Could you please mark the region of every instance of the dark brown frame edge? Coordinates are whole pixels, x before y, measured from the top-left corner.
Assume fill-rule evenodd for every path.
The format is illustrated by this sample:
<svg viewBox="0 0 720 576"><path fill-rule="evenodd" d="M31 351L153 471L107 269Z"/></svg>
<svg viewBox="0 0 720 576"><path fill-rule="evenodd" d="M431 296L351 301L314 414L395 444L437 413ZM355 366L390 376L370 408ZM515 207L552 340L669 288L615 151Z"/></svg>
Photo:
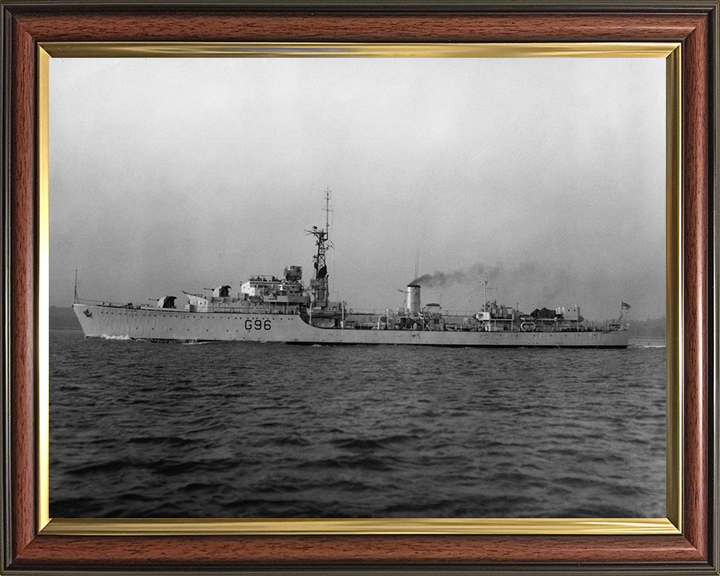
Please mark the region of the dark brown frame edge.
<svg viewBox="0 0 720 576"><path fill-rule="evenodd" d="M143 572L346 573L499 573L718 574L718 444L715 349L716 315L717 149L718 1L557 1L540 5L528 1L435 3L331 2L320 3L204 2L176 0L104 1L5 0L2 4L2 168L3 345L2 350L3 405L2 502L3 506L1 571L6 574ZM45 41L87 41L91 40L377 42L677 41L682 43L683 169L684 319L684 448L683 534L675 536L309 536L74 537L38 535L36 500L36 421L37 309L36 74L37 43Z"/></svg>

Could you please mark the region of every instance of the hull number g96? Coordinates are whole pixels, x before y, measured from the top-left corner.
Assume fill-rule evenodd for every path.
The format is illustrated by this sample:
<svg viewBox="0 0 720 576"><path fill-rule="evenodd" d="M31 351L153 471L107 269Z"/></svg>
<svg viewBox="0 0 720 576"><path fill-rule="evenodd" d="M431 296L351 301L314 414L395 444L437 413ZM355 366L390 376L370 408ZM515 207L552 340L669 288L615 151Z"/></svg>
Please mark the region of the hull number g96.
<svg viewBox="0 0 720 576"><path fill-rule="evenodd" d="M268 319L263 320L259 319L252 320L246 319L244 325L245 329L249 331L252 330L271 330L271 321Z"/></svg>

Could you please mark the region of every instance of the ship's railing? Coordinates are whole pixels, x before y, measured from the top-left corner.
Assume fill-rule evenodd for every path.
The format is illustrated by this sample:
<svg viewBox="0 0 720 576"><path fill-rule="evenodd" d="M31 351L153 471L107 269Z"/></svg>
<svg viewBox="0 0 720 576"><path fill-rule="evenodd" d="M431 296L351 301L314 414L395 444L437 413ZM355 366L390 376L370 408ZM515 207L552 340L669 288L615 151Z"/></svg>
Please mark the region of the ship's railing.
<svg viewBox="0 0 720 576"><path fill-rule="evenodd" d="M398 308L366 309L353 309L348 307L345 311L346 314L363 315L385 315L388 311L391 316L400 316L404 315L404 312L398 313ZM474 317L479 311L479 309L473 310L468 309L462 310L449 310L440 308L440 311L443 316L464 317ZM421 306L421 313L426 309Z"/></svg>
<svg viewBox="0 0 720 576"><path fill-rule="evenodd" d="M405 314L403 313L398 314L397 308L367 309L356 309L349 307L345 309L345 314L360 315L370 315L374 316L381 315L386 315L387 312L392 316L401 316ZM478 311L465 310L461 311L449 311L442 308L441 312L443 316L473 317ZM423 310L421 307L421 313Z"/></svg>
<svg viewBox="0 0 720 576"><path fill-rule="evenodd" d="M346 315L358 315L373 316L386 315L388 312L392 315L396 313L396 310L392 309L354 309L349 307L344 310Z"/></svg>
<svg viewBox="0 0 720 576"><path fill-rule="evenodd" d="M300 313L298 308L291 306L287 308L284 306L270 307L263 309L261 305L257 308L241 308L229 306L210 306L206 309L189 311L202 313L245 314L261 314L274 315L285 314L296 315ZM573 325L571 321L561 321L562 323L558 328L563 331L578 332L614 332L628 329L628 325L611 324L599 325L592 323L583 324L579 323ZM79 304L101 306L110 308L125 309L165 310L188 311L183 308L159 308L155 306L141 305L135 305L131 303L122 303L81 298L76 298L73 303ZM369 316L376 317L383 316L388 313L392 316L397 316L397 309L356 309L346 308L344 312L346 316ZM473 312L466 310L442 310L443 317L465 318L474 316ZM489 321L496 325L506 324L508 328L518 329L521 322L515 322L510 318L494 318ZM536 323L544 324L549 328L553 323L554 319L535 319Z"/></svg>
<svg viewBox="0 0 720 576"><path fill-rule="evenodd" d="M256 308L220 307L207 307L201 306L190 310L190 312L214 314L212 313L235 314L270 314L275 315L279 314L292 315L298 315L299 313L297 308L293 309L291 308L287 310L284 307L275 309L273 308ZM177 308L175 310L186 311L184 308Z"/></svg>
<svg viewBox="0 0 720 576"><path fill-rule="evenodd" d="M273 314L299 314L298 310L291 307L287 309L283 306L279 306L275 308L264 308L261 306L255 309L251 308L243 308L228 306L211 306L207 307L197 307L193 312L212 313ZM144 304L122 303L81 298L76 298L74 303L79 304L125 309L179 311L188 311L183 307L161 308L152 304Z"/></svg>
<svg viewBox="0 0 720 576"><path fill-rule="evenodd" d="M131 303L119 303L115 302L94 300L81 298L74 299L74 304L92 305L115 308L135 308L139 309L141 307L139 305L135 305Z"/></svg>
<svg viewBox="0 0 720 576"><path fill-rule="evenodd" d="M468 317L472 317L480 311L478 310L450 310L442 309L442 316Z"/></svg>

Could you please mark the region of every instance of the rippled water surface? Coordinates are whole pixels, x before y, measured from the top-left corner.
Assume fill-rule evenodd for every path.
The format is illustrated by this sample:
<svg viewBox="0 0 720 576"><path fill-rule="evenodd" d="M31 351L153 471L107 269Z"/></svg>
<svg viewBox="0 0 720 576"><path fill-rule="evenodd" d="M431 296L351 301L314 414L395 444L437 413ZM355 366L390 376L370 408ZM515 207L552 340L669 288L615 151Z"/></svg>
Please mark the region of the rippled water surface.
<svg viewBox="0 0 720 576"><path fill-rule="evenodd" d="M86 339L76 331L50 331L50 514L54 517L665 517L665 353L664 340L635 341L627 350L508 349L403 347L303 347L277 344L213 343L192 345Z"/></svg>

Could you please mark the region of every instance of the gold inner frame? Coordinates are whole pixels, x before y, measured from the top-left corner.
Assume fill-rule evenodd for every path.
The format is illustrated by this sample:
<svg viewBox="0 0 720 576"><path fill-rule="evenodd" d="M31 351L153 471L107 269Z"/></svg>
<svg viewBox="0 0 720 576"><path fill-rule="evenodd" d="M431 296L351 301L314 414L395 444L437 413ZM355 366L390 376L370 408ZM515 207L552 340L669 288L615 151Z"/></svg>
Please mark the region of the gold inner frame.
<svg viewBox="0 0 720 576"><path fill-rule="evenodd" d="M38 530L43 534L63 535L124 535L335 534L571 534L594 535L648 534L680 534L681 530L683 396L682 369L682 222L681 199L682 166L681 145L681 43L607 42L603 43L403 44L315 43L225 43L45 42L38 45L37 76L38 104L37 147L39 238L38 291L38 430L37 465ZM399 519L51 519L49 515L49 61L50 57L95 58L141 57L397 57L514 58L559 57L664 58L666 62L666 363L667 370L666 431L666 518L617 519L613 518Z"/></svg>

